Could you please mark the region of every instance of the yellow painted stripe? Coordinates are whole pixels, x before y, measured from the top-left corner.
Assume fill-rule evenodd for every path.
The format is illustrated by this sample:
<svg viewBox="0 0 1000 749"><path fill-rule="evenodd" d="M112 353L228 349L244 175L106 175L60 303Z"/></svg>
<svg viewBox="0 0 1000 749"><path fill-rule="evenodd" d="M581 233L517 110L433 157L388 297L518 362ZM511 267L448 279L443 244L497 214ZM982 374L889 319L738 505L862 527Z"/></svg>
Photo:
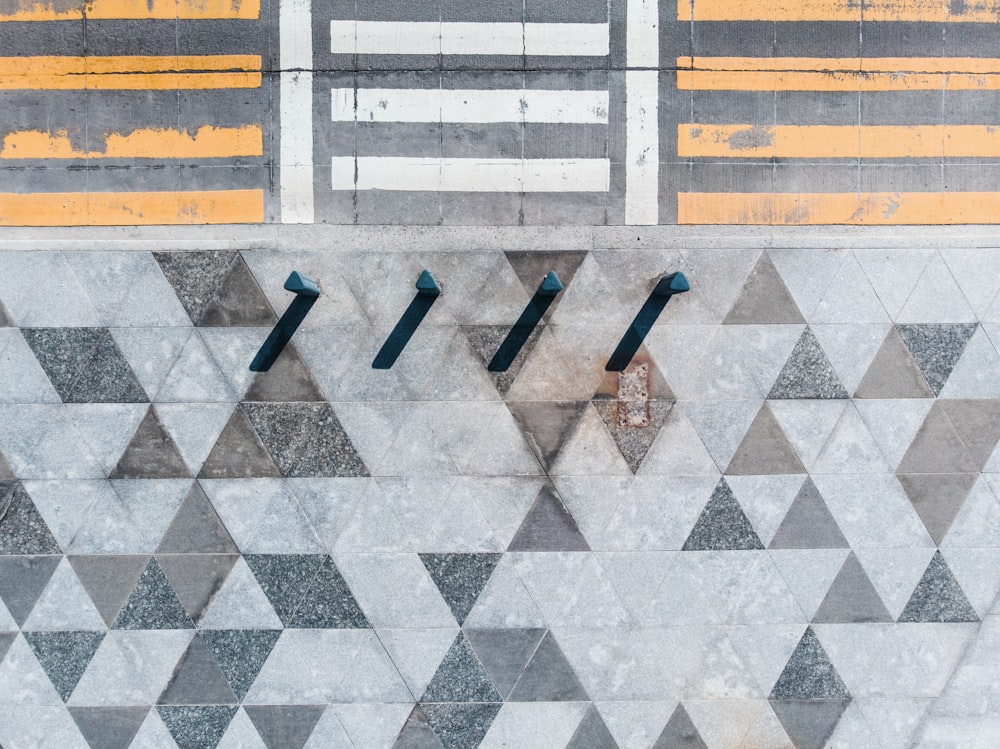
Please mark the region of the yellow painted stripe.
<svg viewBox="0 0 1000 749"><path fill-rule="evenodd" d="M682 90L806 91L835 92L878 92L924 90L1000 90L1000 74L967 73L871 72L860 71L844 72L832 70L809 70L795 71L773 70L740 70L697 69L677 71L677 89Z"/></svg>
<svg viewBox="0 0 1000 749"><path fill-rule="evenodd" d="M757 158L891 158L1000 157L1000 127L972 125L958 126L825 126L821 125L760 127L746 124L730 125L683 124L678 126L678 155L684 157Z"/></svg>
<svg viewBox="0 0 1000 749"><path fill-rule="evenodd" d="M78 57L66 56L0 57L0 89L132 89L183 89L258 88L261 82L261 57L253 55L208 55L204 56L100 56Z"/></svg>
<svg viewBox="0 0 1000 749"><path fill-rule="evenodd" d="M804 225L811 224L880 225L1000 224L1000 192L913 192L903 193L677 193L677 223L706 225L717 224Z"/></svg>
<svg viewBox="0 0 1000 749"><path fill-rule="evenodd" d="M0 226L72 226L212 224L261 223L264 218L264 196L262 190L233 190L229 191L149 192L34 193L28 194L0 193Z"/></svg>
<svg viewBox="0 0 1000 749"><path fill-rule="evenodd" d="M246 156L261 156L263 152L262 128L258 123L233 128L203 126L192 135L186 130L149 128L133 130L127 133L111 132L104 135L105 148L100 151L85 151L74 147L67 131L63 130L52 133L35 130L25 130L8 133L0 144L0 159L93 159L116 158L216 158Z"/></svg>
<svg viewBox="0 0 1000 749"><path fill-rule="evenodd" d="M684 70L707 71L817 72L886 73L947 73L1000 74L1000 58L940 57L881 57L877 58L787 57L700 57L682 56L677 58L677 68Z"/></svg>
<svg viewBox="0 0 1000 749"><path fill-rule="evenodd" d="M1000 18L1000 2L996 0L974 0L958 3L948 0L865 0L864 5L856 0L770 0L759 3L749 3L742 0L677 0L678 21L773 21L780 22L813 21L866 22L889 21L944 23L996 23Z"/></svg>
<svg viewBox="0 0 1000 749"><path fill-rule="evenodd" d="M234 19L249 20L258 19L260 15L260 0L90 0L85 3L75 0L64 2L57 0L44 0L40 2L31 0L6 0L0 4L0 22L77 20L85 18L97 20L126 19L130 20L151 19L181 19L186 20L209 19Z"/></svg>

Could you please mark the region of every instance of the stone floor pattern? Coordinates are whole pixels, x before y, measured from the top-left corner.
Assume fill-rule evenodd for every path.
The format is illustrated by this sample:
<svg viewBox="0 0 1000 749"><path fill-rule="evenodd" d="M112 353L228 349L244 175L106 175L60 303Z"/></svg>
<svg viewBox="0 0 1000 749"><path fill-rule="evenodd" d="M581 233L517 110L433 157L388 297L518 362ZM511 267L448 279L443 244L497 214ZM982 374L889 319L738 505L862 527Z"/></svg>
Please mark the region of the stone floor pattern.
<svg viewBox="0 0 1000 749"><path fill-rule="evenodd" d="M4 252L0 263L0 747L355 749L837 747L974 746L973 726L998 712L996 596L1000 586L1000 256L992 250L638 250L573 252ZM292 268L320 278L324 292L270 372L255 375L247 365L293 297L281 287ZM680 269L692 290L669 301L624 375L604 370L608 358L660 276ZM566 285L506 373L486 367L549 269ZM445 289L390 370L371 364L414 297L413 282L426 267Z"/></svg>

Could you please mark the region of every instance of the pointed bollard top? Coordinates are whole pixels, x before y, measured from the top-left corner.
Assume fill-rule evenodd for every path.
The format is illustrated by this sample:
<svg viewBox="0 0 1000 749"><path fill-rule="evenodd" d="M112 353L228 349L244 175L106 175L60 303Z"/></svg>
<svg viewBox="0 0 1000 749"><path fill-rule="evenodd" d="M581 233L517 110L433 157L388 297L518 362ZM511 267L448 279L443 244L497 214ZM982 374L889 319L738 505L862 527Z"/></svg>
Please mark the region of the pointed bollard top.
<svg viewBox="0 0 1000 749"><path fill-rule="evenodd" d="M652 293L658 296L669 296L678 293L686 292L690 290L690 286L688 281L682 272L676 272L665 276L658 282Z"/></svg>
<svg viewBox="0 0 1000 749"><path fill-rule="evenodd" d="M555 271L550 271L543 280L538 290L538 295L548 297L554 297L564 288Z"/></svg>
<svg viewBox="0 0 1000 749"><path fill-rule="evenodd" d="M438 296L442 293L441 289L432 275L429 271L425 269L420 274L415 285L419 295L423 296L434 297Z"/></svg>
<svg viewBox="0 0 1000 749"><path fill-rule="evenodd" d="M320 294L320 288L317 279L300 273L297 271L293 271L285 282L284 287L287 290L300 295L310 297L318 297Z"/></svg>

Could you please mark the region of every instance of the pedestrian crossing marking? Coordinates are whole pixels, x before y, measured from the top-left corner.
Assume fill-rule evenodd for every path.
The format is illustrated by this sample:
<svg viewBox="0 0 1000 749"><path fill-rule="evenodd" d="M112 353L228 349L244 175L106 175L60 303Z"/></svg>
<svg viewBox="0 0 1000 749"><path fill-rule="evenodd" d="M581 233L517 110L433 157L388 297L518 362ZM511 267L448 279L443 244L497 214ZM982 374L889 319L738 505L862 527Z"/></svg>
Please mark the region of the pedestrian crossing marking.
<svg viewBox="0 0 1000 749"><path fill-rule="evenodd" d="M63 130L52 133L35 130L22 130L8 133L0 144L0 159L95 159L136 158L216 158L263 155L263 133L259 123L237 127L202 126L191 135L186 129L141 128L126 133L112 132L104 134L104 151L86 151L75 147L67 131Z"/></svg>

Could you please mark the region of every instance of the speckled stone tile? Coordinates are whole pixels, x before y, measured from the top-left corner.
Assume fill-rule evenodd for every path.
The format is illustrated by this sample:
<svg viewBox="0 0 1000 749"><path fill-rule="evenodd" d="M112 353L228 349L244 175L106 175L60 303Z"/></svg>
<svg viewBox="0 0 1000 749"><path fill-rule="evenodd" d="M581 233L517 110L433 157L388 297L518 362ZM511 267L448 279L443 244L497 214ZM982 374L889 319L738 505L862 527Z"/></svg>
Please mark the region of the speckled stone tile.
<svg viewBox="0 0 1000 749"><path fill-rule="evenodd" d="M324 555L264 555L252 554L244 557L265 594L284 625L289 626L295 612L325 560Z"/></svg>
<svg viewBox="0 0 1000 749"><path fill-rule="evenodd" d="M104 632L69 631L71 632L25 632L24 636L42 667L64 702L68 700L105 636Z"/></svg>
<svg viewBox="0 0 1000 749"><path fill-rule="evenodd" d="M897 325L896 328L903 339L935 396L940 394L951 373L964 351L966 346L978 327L974 322L963 324L923 324Z"/></svg>
<svg viewBox="0 0 1000 749"><path fill-rule="evenodd" d="M449 606L459 625L463 623L493 572L501 556L497 553L463 554L425 554L418 555L423 563L445 601Z"/></svg>
<svg viewBox="0 0 1000 749"><path fill-rule="evenodd" d="M801 700L824 699L847 699L851 696L812 628L808 627L803 635L770 693L770 699L796 699Z"/></svg>
<svg viewBox="0 0 1000 749"><path fill-rule="evenodd" d="M236 695L241 700L245 697L268 657L281 634L281 630L204 630L201 635Z"/></svg>
<svg viewBox="0 0 1000 749"><path fill-rule="evenodd" d="M632 472L637 473L649 450L667 419L674 405L673 401L661 399L648 400L649 424L642 427L620 425L618 419L619 404L616 400L602 399L594 399L593 405Z"/></svg>
<svg viewBox="0 0 1000 749"><path fill-rule="evenodd" d="M427 704L422 706L429 724L445 749L464 749L477 746L485 735L501 707L501 703L445 704Z"/></svg>
<svg viewBox="0 0 1000 749"><path fill-rule="evenodd" d="M481 661L464 635L459 633L424 693L420 698L421 703L475 702L479 703L500 702L501 698Z"/></svg>
<svg viewBox="0 0 1000 749"><path fill-rule="evenodd" d="M158 704L169 705L236 704L238 700L228 681L223 674L210 649L201 636L196 636L192 640L187 650L178 663L170 680L157 700Z"/></svg>
<svg viewBox="0 0 1000 749"><path fill-rule="evenodd" d="M61 553L61 549L31 499L21 482L0 482L0 554L41 555Z"/></svg>
<svg viewBox="0 0 1000 749"><path fill-rule="evenodd" d="M939 550L932 559L902 612L899 618L899 622L975 622L979 619Z"/></svg>
<svg viewBox="0 0 1000 749"><path fill-rule="evenodd" d="M317 628L330 629L363 628L371 627L369 623L332 559L327 555L306 590L291 619L286 626L297 628Z"/></svg>
<svg viewBox="0 0 1000 749"><path fill-rule="evenodd" d="M112 626L113 629L181 629L194 628L194 623L185 610L159 564L155 560L150 560Z"/></svg>
<svg viewBox="0 0 1000 749"><path fill-rule="evenodd" d="M485 367L491 361L510 331L508 326L462 326L462 330L472 349L480 357ZM504 372L488 372L500 396L506 396L541 336L543 325L539 325L530 332L521 348Z"/></svg>
<svg viewBox="0 0 1000 749"><path fill-rule="evenodd" d="M220 286L223 278L236 256L235 252L208 251L206 252L154 252L153 256L192 321L197 324Z"/></svg>
<svg viewBox="0 0 1000 749"><path fill-rule="evenodd" d="M237 706L207 705L205 706L158 706L156 710L180 749L215 749L237 710Z"/></svg>
<svg viewBox="0 0 1000 749"><path fill-rule="evenodd" d="M724 479L720 480L683 545L683 551L754 550L764 548L756 532Z"/></svg>
<svg viewBox="0 0 1000 749"><path fill-rule="evenodd" d="M806 327L768 394L769 399L826 399L849 398L848 394L811 329Z"/></svg>

